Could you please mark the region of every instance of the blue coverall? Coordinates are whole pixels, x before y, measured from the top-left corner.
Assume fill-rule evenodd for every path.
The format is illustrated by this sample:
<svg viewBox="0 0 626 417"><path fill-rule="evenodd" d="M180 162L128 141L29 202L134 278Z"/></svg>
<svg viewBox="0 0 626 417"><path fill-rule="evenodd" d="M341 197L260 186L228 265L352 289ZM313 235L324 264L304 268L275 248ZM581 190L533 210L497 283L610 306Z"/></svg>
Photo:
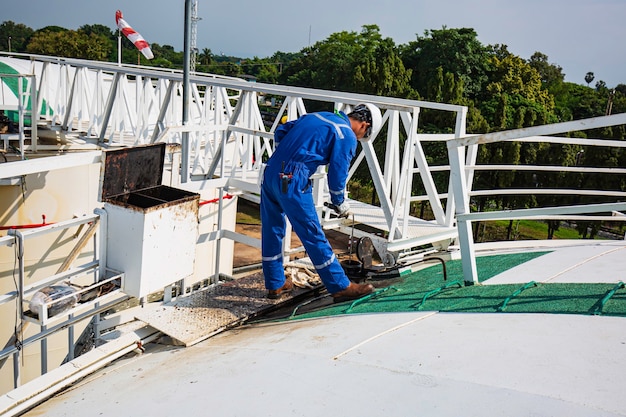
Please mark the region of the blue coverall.
<svg viewBox="0 0 626 417"><path fill-rule="evenodd" d="M327 177L331 203L337 205L343 203L349 165L355 154L357 145L357 138L345 113L320 112L304 115L296 120L288 122L277 128L274 135L275 143L275 151L268 161L264 173L261 189L261 200L260 204L262 228L262 264L266 288L275 291L285 283L283 260L283 241L286 227L285 214L289 220L295 232L303 244L324 285L331 294L338 292L348 287L350 282L334 253L320 225L312 194L312 182L309 178L320 165L328 165ZM281 190L282 175L291 175L286 190Z"/></svg>

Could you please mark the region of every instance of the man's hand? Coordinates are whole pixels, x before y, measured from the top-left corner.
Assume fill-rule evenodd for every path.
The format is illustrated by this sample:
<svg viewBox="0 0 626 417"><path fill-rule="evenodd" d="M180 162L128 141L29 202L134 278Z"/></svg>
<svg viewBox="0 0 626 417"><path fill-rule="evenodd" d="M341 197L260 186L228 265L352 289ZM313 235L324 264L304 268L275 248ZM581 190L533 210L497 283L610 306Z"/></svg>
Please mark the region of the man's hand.
<svg viewBox="0 0 626 417"><path fill-rule="evenodd" d="M340 204L341 205L336 205L328 203L325 204L330 208L334 210L338 217L343 218L348 218L350 215L350 207L349 202L345 201Z"/></svg>

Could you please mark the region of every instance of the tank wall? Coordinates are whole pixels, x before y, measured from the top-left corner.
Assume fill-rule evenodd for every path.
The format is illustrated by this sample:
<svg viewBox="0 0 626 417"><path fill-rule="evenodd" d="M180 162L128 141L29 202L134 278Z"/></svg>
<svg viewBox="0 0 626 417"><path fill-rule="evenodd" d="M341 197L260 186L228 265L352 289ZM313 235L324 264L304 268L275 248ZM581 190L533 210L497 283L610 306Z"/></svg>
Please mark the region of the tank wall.
<svg viewBox="0 0 626 417"><path fill-rule="evenodd" d="M46 224L69 220L76 216L92 214L94 209L100 205L97 200L100 168L99 163L80 167L57 170L24 176L22 186L0 186L0 225L7 226L41 224L43 214L46 218ZM25 285L55 274L80 237L75 236L78 227L48 234L27 240L24 254L25 264ZM18 277L18 261L15 247L0 246L0 294L15 291ZM15 316L16 306L15 301L0 306L0 317L8 319L0 321L0 343L2 348L14 341L13 336L16 324ZM65 359L68 347L67 332L63 331L48 341L50 352L48 357L49 369L56 367ZM40 371L39 343L24 349L25 358L21 373L23 383L38 376ZM13 360L7 360L0 369L0 393L5 393L13 388ZM83 264L93 259L93 244L91 240L81 253L75 264ZM30 323L25 328L22 338L26 338L39 332L39 327ZM75 338L78 338L88 323L87 322L75 327ZM6 236L8 232L1 229L0 236Z"/></svg>
<svg viewBox="0 0 626 417"><path fill-rule="evenodd" d="M100 173L100 163L84 166L50 171L25 176L23 186L0 186L0 226L14 225L41 224L43 214L48 224L68 220L76 216L92 214L95 208L104 206L98 200ZM203 281L216 274L219 258L219 272L228 275L232 275L234 242L229 239L222 239L218 248L216 237L218 236L220 207L218 202L200 205L198 215L199 223L193 275L185 280L187 286ZM79 228L73 228L31 239L27 243L25 254L26 266L26 286L30 283L55 274L80 237L75 235ZM15 291L18 264L15 247L0 246L0 295ZM0 347L12 344L16 323L15 316L16 306L14 301L0 306L0 329ZM48 340L48 370L55 369L66 357L68 347L67 332L63 331ZM39 349L41 345L37 343L25 349L25 368L21 369L22 384L40 375ZM237 207L237 198L223 200L221 229L235 231ZM10 359L0 366L0 395L13 389L13 361ZM188 187L200 194L200 202L217 198L219 190L187 183L184 188ZM91 239L74 265L79 265L91 261L94 256L93 240ZM23 339L40 332L38 325L30 324L26 328ZM88 320L75 327L75 339L78 339L88 324ZM172 187L180 187L175 181L168 181ZM0 236L6 236L8 231L0 231Z"/></svg>

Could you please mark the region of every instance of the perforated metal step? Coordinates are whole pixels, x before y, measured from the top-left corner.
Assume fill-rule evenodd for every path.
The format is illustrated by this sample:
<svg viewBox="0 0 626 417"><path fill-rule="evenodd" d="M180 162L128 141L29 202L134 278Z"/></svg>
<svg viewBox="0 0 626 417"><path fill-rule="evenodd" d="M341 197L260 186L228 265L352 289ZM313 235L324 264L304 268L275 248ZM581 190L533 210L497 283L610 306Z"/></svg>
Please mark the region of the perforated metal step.
<svg viewBox="0 0 626 417"><path fill-rule="evenodd" d="M188 296L180 297L169 303L155 303L149 304L136 313L135 317L173 338L186 346L191 346L247 319L286 303L311 291L307 289L294 288L294 292L275 301L266 297L267 291L264 286L264 278L262 273L256 273L251 275L218 285L212 288L196 292Z"/></svg>

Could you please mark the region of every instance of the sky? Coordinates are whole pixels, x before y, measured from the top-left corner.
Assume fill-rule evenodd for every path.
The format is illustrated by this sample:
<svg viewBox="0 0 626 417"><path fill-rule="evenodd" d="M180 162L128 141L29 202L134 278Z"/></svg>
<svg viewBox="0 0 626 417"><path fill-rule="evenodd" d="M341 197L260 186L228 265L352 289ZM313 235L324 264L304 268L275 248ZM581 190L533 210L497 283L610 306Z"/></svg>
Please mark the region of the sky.
<svg viewBox="0 0 626 417"><path fill-rule="evenodd" d="M610 87L626 83L626 54L623 46L626 39L626 0L370 0L348 1L319 0L304 2L297 0L224 0L217 2L198 0L197 45L199 50L210 48L213 54L222 54L244 58L269 57L276 52L296 52L337 32L360 32L363 25L378 25L382 36L392 38L396 44L405 44L423 35L426 30L446 28L473 28L484 45L505 44L510 52L527 60L537 50L548 56L548 62L562 67L566 81L585 85L585 73L592 71L596 82L602 80ZM55 25L74 30L85 24L102 24L115 29L115 10L121 10L126 21L150 43L173 46L175 50L183 51L185 0L19 0L6 0L0 15L0 23L9 20L26 25L36 30L49 25Z"/></svg>

